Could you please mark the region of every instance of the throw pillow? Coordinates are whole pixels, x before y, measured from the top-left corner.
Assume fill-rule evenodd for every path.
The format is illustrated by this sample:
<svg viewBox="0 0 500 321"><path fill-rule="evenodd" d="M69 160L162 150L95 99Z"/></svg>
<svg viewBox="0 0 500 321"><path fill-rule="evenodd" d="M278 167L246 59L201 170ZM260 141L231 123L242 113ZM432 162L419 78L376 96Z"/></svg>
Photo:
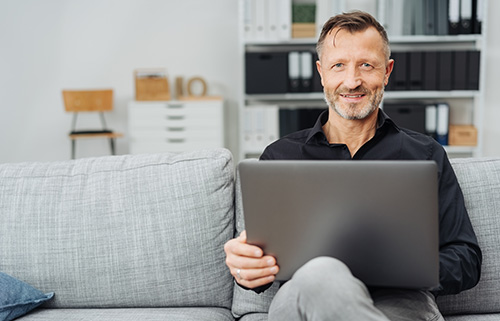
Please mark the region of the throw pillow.
<svg viewBox="0 0 500 321"><path fill-rule="evenodd" d="M0 321L9 321L19 317L27 313L53 297L54 293L53 292L45 294L26 283L16 279L4 273L0 272Z"/></svg>

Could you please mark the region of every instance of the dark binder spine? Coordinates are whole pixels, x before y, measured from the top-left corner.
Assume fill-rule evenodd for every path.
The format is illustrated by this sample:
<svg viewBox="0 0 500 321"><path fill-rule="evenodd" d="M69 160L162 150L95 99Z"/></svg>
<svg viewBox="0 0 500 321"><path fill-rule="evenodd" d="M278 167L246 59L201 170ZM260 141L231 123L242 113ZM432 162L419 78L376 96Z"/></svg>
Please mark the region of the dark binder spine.
<svg viewBox="0 0 500 321"><path fill-rule="evenodd" d="M453 70L454 74L453 81L453 90L464 90L468 89L467 82L467 73L468 69L467 56L467 51L454 51L454 66Z"/></svg>

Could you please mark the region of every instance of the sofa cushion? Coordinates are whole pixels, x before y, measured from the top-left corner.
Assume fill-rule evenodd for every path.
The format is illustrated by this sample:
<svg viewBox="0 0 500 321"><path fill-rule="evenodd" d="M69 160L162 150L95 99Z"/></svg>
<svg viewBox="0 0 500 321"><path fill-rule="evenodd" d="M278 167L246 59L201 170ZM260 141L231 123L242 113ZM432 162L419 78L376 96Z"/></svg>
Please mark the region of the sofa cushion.
<svg viewBox="0 0 500 321"><path fill-rule="evenodd" d="M207 321L234 321L229 310L224 308L211 308L205 307L203 308L191 307L189 308L124 308L94 309L39 309L20 319L22 321L43 321L52 320L79 321L83 320L88 321L146 321Z"/></svg>
<svg viewBox="0 0 500 321"><path fill-rule="evenodd" d="M53 292L45 294L26 283L16 279L4 273L0 272L0 320L5 321L9 321L19 317L25 314L39 306L46 301L51 299L54 294Z"/></svg>
<svg viewBox="0 0 500 321"><path fill-rule="evenodd" d="M224 244L234 234L233 189L234 172L231 153L224 148L180 154L156 154L113 156L44 163L0 164L0 269L31 284L44 291L53 291L57 294L47 307L71 308L86 307L158 307L207 306L231 308L233 286L232 278L225 264Z"/></svg>
<svg viewBox="0 0 500 321"><path fill-rule="evenodd" d="M234 317L243 320L247 320L248 317L251 320L256 320L267 319L267 312L274 297L279 289L279 282L275 282L267 289L259 294L254 291L249 289L244 289L235 283L233 298L232 312ZM235 236L238 236L245 228L245 223L243 209L240 180L238 173L237 175L235 189L235 216L236 222Z"/></svg>
<svg viewBox="0 0 500 321"><path fill-rule="evenodd" d="M500 209L500 159L470 159L450 159L456 173L464 195L466 207L483 253L483 262L480 282L476 287L456 295L443 296L438 298L438 303L443 314L482 313L500 313L500 300L497 299L500 292Z"/></svg>

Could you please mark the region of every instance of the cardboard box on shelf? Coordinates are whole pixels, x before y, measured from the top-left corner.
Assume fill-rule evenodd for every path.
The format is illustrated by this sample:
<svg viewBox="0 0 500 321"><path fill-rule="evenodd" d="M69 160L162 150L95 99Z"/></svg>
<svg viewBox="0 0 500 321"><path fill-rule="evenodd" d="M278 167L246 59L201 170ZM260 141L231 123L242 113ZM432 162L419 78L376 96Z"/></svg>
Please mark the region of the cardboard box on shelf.
<svg viewBox="0 0 500 321"><path fill-rule="evenodd" d="M316 37L316 27L315 23L293 23L292 26L292 38L312 38Z"/></svg>
<svg viewBox="0 0 500 321"><path fill-rule="evenodd" d="M474 126L470 125L449 125L449 146L477 146L477 130Z"/></svg>
<svg viewBox="0 0 500 321"><path fill-rule="evenodd" d="M139 101L171 100L171 98L168 80L166 76L166 71L163 69L141 69L135 71L135 84L136 92L135 99Z"/></svg>

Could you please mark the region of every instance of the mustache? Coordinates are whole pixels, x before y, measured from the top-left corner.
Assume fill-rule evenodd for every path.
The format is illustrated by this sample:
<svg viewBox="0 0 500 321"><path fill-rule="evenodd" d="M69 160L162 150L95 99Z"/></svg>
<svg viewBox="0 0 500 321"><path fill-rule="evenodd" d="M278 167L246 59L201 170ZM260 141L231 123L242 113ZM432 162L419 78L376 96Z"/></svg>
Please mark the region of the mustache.
<svg viewBox="0 0 500 321"><path fill-rule="evenodd" d="M370 90L365 87L360 85L360 86L353 89L351 89L343 87L340 87L334 91L336 95L345 94L369 94L370 92Z"/></svg>

